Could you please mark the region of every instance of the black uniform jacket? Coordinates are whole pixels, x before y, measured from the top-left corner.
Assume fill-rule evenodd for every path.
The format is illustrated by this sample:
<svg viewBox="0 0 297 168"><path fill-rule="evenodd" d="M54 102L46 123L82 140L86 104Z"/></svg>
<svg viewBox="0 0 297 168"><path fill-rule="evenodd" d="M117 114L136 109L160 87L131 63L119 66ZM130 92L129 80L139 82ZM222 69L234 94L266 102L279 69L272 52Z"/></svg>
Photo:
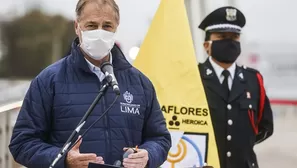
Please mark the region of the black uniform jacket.
<svg viewBox="0 0 297 168"><path fill-rule="evenodd" d="M259 116L259 109L261 102L260 98L261 92L260 84L257 75L262 77L258 71L250 68L236 66L236 70L232 86L229 97L226 97L222 90L223 88L215 72L208 59L203 64L199 64L199 68L207 99L210 111L216 139L220 161L221 168L258 168L257 158L253 150L254 145L263 141L273 134L273 118L270 103L265 93L262 92L263 97L262 102L263 108L262 117ZM262 120L258 121L259 117Z"/></svg>

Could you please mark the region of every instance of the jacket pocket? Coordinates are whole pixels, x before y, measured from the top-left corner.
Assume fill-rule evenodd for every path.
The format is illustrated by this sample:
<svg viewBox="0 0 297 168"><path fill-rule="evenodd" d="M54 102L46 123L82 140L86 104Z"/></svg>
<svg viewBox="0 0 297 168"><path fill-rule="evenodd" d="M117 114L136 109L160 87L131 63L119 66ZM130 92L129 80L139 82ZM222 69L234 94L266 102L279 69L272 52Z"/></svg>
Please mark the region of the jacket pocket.
<svg viewBox="0 0 297 168"><path fill-rule="evenodd" d="M254 101L250 100L245 100L240 103L240 107L241 111L242 111L246 112L252 128L255 135L259 134L258 133L257 115L256 104Z"/></svg>

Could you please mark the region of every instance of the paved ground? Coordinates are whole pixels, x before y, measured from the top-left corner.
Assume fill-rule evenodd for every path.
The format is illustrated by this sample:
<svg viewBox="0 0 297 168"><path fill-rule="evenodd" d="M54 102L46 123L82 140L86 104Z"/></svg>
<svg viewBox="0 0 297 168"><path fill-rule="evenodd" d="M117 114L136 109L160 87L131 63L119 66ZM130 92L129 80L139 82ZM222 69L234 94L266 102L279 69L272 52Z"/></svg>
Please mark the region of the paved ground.
<svg viewBox="0 0 297 168"><path fill-rule="evenodd" d="M280 110L275 112L276 116L275 117L275 130L274 134L271 138L255 147L255 149L258 155L258 160L261 168L297 168L297 112L296 107L294 108L288 109L285 111Z"/></svg>

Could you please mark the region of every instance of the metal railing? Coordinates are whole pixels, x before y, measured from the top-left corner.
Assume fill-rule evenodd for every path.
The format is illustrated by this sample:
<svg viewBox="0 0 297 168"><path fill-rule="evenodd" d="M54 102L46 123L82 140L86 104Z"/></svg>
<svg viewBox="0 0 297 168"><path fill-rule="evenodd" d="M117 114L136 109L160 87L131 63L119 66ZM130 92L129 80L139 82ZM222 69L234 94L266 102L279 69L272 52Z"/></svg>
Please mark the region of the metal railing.
<svg viewBox="0 0 297 168"><path fill-rule="evenodd" d="M22 104L22 101L18 101L18 102L13 103L0 107L0 168L16 168L16 165L9 151L8 147L10 140L12 132L12 129L14 125L16 120L17 114Z"/></svg>

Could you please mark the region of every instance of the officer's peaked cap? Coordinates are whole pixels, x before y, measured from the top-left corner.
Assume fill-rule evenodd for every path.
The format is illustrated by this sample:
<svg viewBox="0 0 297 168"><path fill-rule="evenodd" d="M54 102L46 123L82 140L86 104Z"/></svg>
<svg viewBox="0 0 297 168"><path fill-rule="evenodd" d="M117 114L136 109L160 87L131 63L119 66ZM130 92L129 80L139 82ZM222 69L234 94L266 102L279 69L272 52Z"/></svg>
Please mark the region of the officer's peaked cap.
<svg viewBox="0 0 297 168"><path fill-rule="evenodd" d="M234 7L230 6L225 6L227 7L222 7L217 9L211 13L207 16L205 18L201 23L198 27L206 32L231 32L240 33L242 28L245 26L246 20L244 15L241 11Z"/></svg>

